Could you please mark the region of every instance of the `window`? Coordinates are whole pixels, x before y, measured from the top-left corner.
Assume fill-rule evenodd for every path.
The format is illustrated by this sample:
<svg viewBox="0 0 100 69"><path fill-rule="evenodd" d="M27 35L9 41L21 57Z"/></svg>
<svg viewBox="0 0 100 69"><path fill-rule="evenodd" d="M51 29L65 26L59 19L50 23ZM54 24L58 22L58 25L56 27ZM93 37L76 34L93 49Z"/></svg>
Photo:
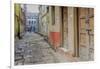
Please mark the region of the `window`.
<svg viewBox="0 0 100 69"><path fill-rule="evenodd" d="M29 26L31 22L29 20Z"/></svg>
<svg viewBox="0 0 100 69"><path fill-rule="evenodd" d="M49 6L47 6L47 14L49 11Z"/></svg>
<svg viewBox="0 0 100 69"><path fill-rule="evenodd" d="M36 22L37 21L34 21L34 25Z"/></svg>
<svg viewBox="0 0 100 69"><path fill-rule="evenodd" d="M56 7L52 6L52 25L56 24L55 23L55 8Z"/></svg>
<svg viewBox="0 0 100 69"><path fill-rule="evenodd" d="M33 20L32 23L33 25Z"/></svg>

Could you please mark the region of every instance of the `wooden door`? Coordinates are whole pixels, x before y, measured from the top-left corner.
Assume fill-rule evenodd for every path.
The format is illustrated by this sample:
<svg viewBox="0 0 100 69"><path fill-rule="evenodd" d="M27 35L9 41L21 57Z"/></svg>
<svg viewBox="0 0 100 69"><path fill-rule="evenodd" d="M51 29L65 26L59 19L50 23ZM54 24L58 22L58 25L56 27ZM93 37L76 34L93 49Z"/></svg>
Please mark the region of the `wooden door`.
<svg viewBox="0 0 100 69"><path fill-rule="evenodd" d="M93 49L94 44L94 40L93 42L94 38L93 39L94 33L93 34L94 29L94 16L93 12L94 14L94 9L93 8L89 9L91 8L78 8L78 16L79 30L79 52L80 60L84 60L82 61L88 60L92 60L93 58L94 53L93 55L93 51L94 47Z"/></svg>
<svg viewBox="0 0 100 69"><path fill-rule="evenodd" d="M67 7L62 7L62 12L61 10L62 16L62 21L61 26L61 30L62 36L61 34L62 38L61 36L62 41L62 45L61 43L62 47L63 47L67 49L68 47L67 48L68 45L67 44L68 40L67 42L68 39L67 38L68 34L67 36L68 32L68 29L67 22L68 24L67 20L68 22L67 17Z"/></svg>

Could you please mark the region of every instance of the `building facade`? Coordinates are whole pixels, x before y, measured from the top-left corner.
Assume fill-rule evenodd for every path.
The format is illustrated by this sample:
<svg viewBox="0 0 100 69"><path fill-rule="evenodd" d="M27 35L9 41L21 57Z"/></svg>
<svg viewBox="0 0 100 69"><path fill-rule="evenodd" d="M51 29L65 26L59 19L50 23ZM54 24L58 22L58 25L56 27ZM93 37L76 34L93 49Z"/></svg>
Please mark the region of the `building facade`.
<svg viewBox="0 0 100 69"><path fill-rule="evenodd" d="M24 7L23 7L19 4L15 4L14 7L14 20L15 18L14 22L15 21L14 25L14 29L15 37L18 37L19 39L22 38L23 34L24 36L25 29L24 31L25 25L25 14ZM23 6L24 6L24 5L23 4Z"/></svg>
<svg viewBox="0 0 100 69"><path fill-rule="evenodd" d="M50 44L55 50L60 49L66 54L66 53L73 57L77 57L79 60L84 61L93 60L94 58L94 29L94 9L92 8L85 8L71 7L55 6L41 6L39 7L40 11L40 13L39 20L40 18L39 26L40 24L41 34L47 35L46 36L48 37L48 41ZM47 27L49 29L44 29ZM45 15L42 14L46 13L45 14ZM43 31L46 30L48 31Z"/></svg>
<svg viewBox="0 0 100 69"><path fill-rule="evenodd" d="M49 18L49 12L48 11L49 7L44 5L40 6L39 7L39 12L40 10L39 15L39 33L45 37L48 38L48 33L49 29L48 31Z"/></svg>
<svg viewBox="0 0 100 69"><path fill-rule="evenodd" d="M39 20L38 13L25 13L27 14L26 17L26 30L30 32L38 32L38 22L39 24L38 20L39 22L38 18Z"/></svg>

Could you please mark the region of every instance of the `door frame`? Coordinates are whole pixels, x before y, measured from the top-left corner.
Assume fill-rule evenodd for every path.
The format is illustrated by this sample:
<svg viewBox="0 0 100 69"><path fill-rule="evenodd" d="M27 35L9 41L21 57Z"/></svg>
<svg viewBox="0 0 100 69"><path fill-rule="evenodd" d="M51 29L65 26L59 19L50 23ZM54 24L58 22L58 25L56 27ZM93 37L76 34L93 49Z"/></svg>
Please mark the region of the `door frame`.
<svg viewBox="0 0 100 69"><path fill-rule="evenodd" d="M78 12L78 8L74 8L74 55L72 56L77 57L79 57L79 27L78 16L79 16Z"/></svg>

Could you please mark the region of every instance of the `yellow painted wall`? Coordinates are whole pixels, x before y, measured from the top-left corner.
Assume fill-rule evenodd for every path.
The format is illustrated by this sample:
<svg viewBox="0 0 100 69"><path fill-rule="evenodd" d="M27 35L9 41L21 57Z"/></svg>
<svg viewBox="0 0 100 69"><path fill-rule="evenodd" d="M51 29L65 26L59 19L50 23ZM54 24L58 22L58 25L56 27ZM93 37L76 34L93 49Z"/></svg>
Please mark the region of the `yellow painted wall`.
<svg viewBox="0 0 100 69"><path fill-rule="evenodd" d="M23 21L22 19L23 15L21 8L21 5L19 4L15 4L14 7L14 18L15 16L14 20L15 18L14 23L15 21L14 26L15 31L14 29L15 32L15 34L16 36L18 32L18 28L20 28L20 32L21 34L24 30L24 26Z"/></svg>
<svg viewBox="0 0 100 69"><path fill-rule="evenodd" d="M19 4L15 4L14 7L14 15L15 19L14 17L15 21L14 19L15 24L14 22L14 30L15 28L14 32L15 30L15 35L17 35L18 31L18 27L19 19L20 7L20 5Z"/></svg>

